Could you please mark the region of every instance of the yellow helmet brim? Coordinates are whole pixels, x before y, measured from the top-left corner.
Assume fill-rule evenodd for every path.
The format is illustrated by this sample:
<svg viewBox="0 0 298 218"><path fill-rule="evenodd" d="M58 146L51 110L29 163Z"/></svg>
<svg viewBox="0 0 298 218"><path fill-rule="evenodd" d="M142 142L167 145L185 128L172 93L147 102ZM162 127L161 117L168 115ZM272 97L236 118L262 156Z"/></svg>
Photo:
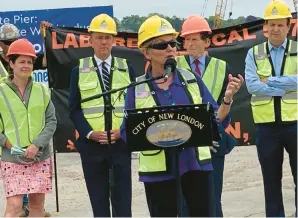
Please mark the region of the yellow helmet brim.
<svg viewBox="0 0 298 218"><path fill-rule="evenodd" d="M279 19L283 19L292 18L292 15L283 15L285 16L281 15L271 15L263 18L265 19L263 20L268 20Z"/></svg>
<svg viewBox="0 0 298 218"><path fill-rule="evenodd" d="M91 28L87 30L89 31L87 32L92 33L90 32L104 33L108 34L117 35L117 32L113 31L106 30L92 29Z"/></svg>

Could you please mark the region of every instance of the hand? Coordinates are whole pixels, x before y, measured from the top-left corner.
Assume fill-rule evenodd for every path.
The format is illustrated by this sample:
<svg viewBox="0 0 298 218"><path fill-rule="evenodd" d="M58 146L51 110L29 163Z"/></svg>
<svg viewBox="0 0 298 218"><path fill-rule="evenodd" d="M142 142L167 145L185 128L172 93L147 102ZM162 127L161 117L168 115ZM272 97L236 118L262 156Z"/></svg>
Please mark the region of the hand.
<svg viewBox="0 0 298 218"><path fill-rule="evenodd" d="M213 144L214 145L209 147L210 149L213 153L217 153L217 149L219 148L219 145L217 141L214 141L212 142Z"/></svg>
<svg viewBox="0 0 298 218"><path fill-rule="evenodd" d="M120 139L121 135L120 134L120 130L119 129L117 130L111 130L111 138L115 139L113 140L116 141L119 139Z"/></svg>
<svg viewBox="0 0 298 218"><path fill-rule="evenodd" d="M9 149L13 148L12 147L12 145L8 139L7 139L5 143L5 147Z"/></svg>
<svg viewBox="0 0 298 218"><path fill-rule="evenodd" d="M40 25L42 28L47 28L52 27L52 24L46 21L42 21L41 20Z"/></svg>
<svg viewBox="0 0 298 218"><path fill-rule="evenodd" d="M24 154L25 157L29 159L34 159L39 150L39 149L36 145L32 144L26 149L26 150Z"/></svg>
<svg viewBox="0 0 298 218"><path fill-rule="evenodd" d="M44 37L45 37L45 29L53 26L52 25L52 24L46 21L41 21L40 24L41 36Z"/></svg>
<svg viewBox="0 0 298 218"><path fill-rule="evenodd" d="M66 147L72 151L77 151L77 150L74 144L71 140L68 139L67 141L68 143Z"/></svg>
<svg viewBox="0 0 298 218"><path fill-rule="evenodd" d="M90 136L89 138L94 141L97 142L102 143L100 144L105 144L106 141L107 143L107 132L105 131L93 131Z"/></svg>
<svg viewBox="0 0 298 218"><path fill-rule="evenodd" d="M237 77L233 77L230 73L228 77L229 78L229 82L227 86L227 88L225 94L225 100L230 102L235 94L236 93L237 93L241 86L244 81L244 79L239 73L238 75L238 79Z"/></svg>
<svg viewBox="0 0 298 218"><path fill-rule="evenodd" d="M260 79L260 81L266 84L268 80L268 77L267 77Z"/></svg>
<svg viewBox="0 0 298 218"><path fill-rule="evenodd" d="M111 144L117 143L116 142L120 137L120 130L112 130L110 131L111 135ZM108 144L108 137L106 137L106 139L99 142L102 144Z"/></svg>

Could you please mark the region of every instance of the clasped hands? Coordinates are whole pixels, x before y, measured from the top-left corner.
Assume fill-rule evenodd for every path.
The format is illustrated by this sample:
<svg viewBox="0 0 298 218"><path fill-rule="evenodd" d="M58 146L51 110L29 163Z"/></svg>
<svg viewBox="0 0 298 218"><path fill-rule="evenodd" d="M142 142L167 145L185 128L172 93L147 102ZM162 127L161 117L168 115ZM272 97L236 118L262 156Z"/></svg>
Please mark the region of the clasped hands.
<svg viewBox="0 0 298 218"><path fill-rule="evenodd" d="M105 131L93 131L89 137L89 139L94 140L92 141L98 142L102 144L108 144L108 139L107 132ZM111 132L111 142L112 144L116 142L119 138L120 140L120 130L113 130L109 131Z"/></svg>

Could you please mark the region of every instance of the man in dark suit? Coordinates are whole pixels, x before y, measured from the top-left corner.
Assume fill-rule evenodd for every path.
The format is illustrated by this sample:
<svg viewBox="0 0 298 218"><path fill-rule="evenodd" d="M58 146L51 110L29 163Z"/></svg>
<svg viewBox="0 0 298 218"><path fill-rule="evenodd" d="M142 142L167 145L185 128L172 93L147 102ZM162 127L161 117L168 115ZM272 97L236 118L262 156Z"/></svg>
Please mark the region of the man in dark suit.
<svg viewBox="0 0 298 218"><path fill-rule="evenodd" d="M232 74L231 69L225 61L206 55L205 50L210 44L209 35L210 37L211 30L207 21L202 17L194 15L195 16L189 16L184 22L182 26L181 37L184 37L184 46L188 53L188 55L177 57L177 66L188 70L200 76L215 100L219 105L224 104L230 105L232 102L227 102L224 97L227 86L229 82L229 75ZM225 155L229 153L237 143L233 137L227 134L222 126L218 127L222 137L219 143L219 148L212 153L212 162L214 170L209 182L214 183L214 189L210 190L210 194L215 196L215 200L213 203L215 209L215 213L213 216L219 217L223 216L221 201Z"/></svg>
<svg viewBox="0 0 298 218"><path fill-rule="evenodd" d="M126 59L111 56L111 51L114 41L114 37L117 33L115 21L109 16L105 14L101 14L93 18L88 29L90 36L90 42L94 51L93 56L80 59L79 66L74 68L72 73L69 94L69 116L80 135L75 145L80 154L86 183L93 211L94 217L110 217L110 200L112 207L112 217L131 217L131 155L122 139L120 137L120 126L122 122L125 92L119 92L107 95L107 97L97 99L82 103L81 100L109 90L122 87L131 83L134 79L134 74ZM106 107L111 104L113 107Z"/></svg>

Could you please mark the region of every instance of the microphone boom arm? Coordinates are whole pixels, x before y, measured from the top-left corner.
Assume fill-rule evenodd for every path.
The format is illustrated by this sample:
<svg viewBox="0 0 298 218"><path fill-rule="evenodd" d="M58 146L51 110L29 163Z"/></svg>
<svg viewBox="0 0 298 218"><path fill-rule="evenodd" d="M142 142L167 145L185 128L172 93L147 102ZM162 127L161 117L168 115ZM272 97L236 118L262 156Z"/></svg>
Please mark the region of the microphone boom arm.
<svg viewBox="0 0 298 218"><path fill-rule="evenodd" d="M96 99L100 98L109 94L115 93L129 88L132 87L134 87L141 84L156 80L164 78L164 75L160 75L162 76L155 77L151 77L145 80L144 80L137 82L133 82L130 84L126 86L120 88L109 90L111 91L102 92L101 94L97 94L93 96L83 99L82 98L80 102L82 103Z"/></svg>

